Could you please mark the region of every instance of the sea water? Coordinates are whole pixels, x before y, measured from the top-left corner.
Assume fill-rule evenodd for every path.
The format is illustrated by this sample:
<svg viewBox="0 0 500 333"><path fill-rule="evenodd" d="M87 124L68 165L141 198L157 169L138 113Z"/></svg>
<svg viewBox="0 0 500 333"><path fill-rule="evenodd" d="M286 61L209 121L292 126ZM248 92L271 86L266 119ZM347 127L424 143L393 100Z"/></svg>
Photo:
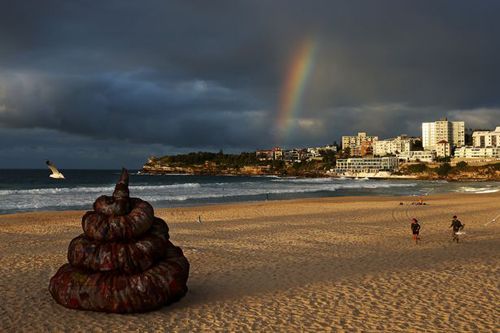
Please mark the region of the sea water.
<svg viewBox="0 0 500 333"><path fill-rule="evenodd" d="M131 171L130 180L130 195L148 201L156 207L170 207L203 204L211 204L235 202L342 196L423 196L431 194L456 192L469 193L490 193L500 191L500 182L460 182L405 180L384 180L321 178L283 178L271 176L205 176L183 175L142 175L135 171ZM111 195L115 184L119 177L120 170L63 170L66 180L48 178L49 170L0 170L0 214L28 211L53 210L92 209L92 204L99 195Z"/></svg>

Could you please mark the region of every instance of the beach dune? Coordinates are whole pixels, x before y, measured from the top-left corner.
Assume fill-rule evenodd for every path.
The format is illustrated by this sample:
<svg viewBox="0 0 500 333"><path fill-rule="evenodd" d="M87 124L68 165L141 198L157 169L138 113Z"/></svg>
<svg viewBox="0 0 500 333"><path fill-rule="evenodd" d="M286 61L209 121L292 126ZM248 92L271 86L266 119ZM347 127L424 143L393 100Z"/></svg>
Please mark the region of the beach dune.
<svg viewBox="0 0 500 333"><path fill-rule="evenodd" d="M121 315L69 310L55 303L47 290L49 279L66 259L67 247L71 239L81 233L81 211L26 213L0 216L0 332L47 331L93 332L152 331L193 332L200 331L278 331L287 332L360 331L499 332L500 220L500 197L499 193L485 194L452 194L428 196L424 206L411 205L412 197L345 197L219 205L155 210L156 215L168 221L172 241L182 248L191 265L187 295L177 303L150 313ZM459 244L453 243L449 227L452 215L457 215L464 224L466 233ZM410 224L412 216L420 220L422 241L418 246L412 242Z"/></svg>

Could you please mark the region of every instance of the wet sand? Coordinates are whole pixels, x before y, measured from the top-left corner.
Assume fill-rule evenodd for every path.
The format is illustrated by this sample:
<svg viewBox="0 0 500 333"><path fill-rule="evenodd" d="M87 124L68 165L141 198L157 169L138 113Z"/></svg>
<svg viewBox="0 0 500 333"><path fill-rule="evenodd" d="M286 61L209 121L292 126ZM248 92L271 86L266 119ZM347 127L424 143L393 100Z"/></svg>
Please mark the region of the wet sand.
<svg viewBox="0 0 500 333"><path fill-rule="evenodd" d="M500 273L500 216L495 223L490 221L500 214L500 193L487 194L461 194L428 196L425 207L410 205L412 198L376 197L351 197L264 202L156 210L156 215L165 219L169 225L172 243L182 247L191 264L188 294L179 302L151 313L128 315L109 314L69 310L55 303L48 292L48 280L66 260L66 253L70 240L81 233L80 221L83 211L26 213L0 216L0 332L37 332L46 331L91 332L155 331L188 332L271 332L375 331L396 332L498 332L500 313L499 277ZM459 244L451 242L450 219L455 213L464 224L466 233ZM421 223L422 244L416 245L411 240L410 217L416 217Z"/></svg>

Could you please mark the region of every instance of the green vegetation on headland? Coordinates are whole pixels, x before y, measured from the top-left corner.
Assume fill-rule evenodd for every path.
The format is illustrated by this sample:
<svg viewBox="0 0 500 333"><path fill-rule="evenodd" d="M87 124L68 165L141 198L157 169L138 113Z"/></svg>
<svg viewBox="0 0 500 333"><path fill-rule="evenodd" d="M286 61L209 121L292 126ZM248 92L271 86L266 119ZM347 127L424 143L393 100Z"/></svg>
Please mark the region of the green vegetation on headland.
<svg viewBox="0 0 500 333"><path fill-rule="evenodd" d="M418 179L442 179L458 181L461 180L500 180L500 162L490 164L480 165L470 165L464 161L460 161L453 166L448 162L433 164L418 163L414 164L403 164L398 171L393 174L399 175L408 175L417 176Z"/></svg>
<svg viewBox="0 0 500 333"><path fill-rule="evenodd" d="M173 156L151 157L143 167L142 172L153 174L182 174L205 175L266 175L312 177L319 177L334 176L331 171L335 168L336 154L332 152L323 153L320 159L299 162L286 162L282 160L259 160L254 152L246 152L239 154L224 154L221 150L219 153L205 152L196 152ZM463 161L453 165L448 162L428 163L405 163L400 165L399 170L393 172L394 177L408 176L420 179L441 179L454 181L467 180L500 180L500 162L482 165L470 165Z"/></svg>
<svg viewBox="0 0 500 333"><path fill-rule="evenodd" d="M263 175L296 176L313 177L326 176L326 172L335 166L335 154L324 153L321 160L306 161L298 163L291 163L280 160L259 160L255 153L225 154L222 151L218 153L202 152L196 152L173 156L151 157L143 167L143 172L158 174L178 173L204 175Z"/></svg>

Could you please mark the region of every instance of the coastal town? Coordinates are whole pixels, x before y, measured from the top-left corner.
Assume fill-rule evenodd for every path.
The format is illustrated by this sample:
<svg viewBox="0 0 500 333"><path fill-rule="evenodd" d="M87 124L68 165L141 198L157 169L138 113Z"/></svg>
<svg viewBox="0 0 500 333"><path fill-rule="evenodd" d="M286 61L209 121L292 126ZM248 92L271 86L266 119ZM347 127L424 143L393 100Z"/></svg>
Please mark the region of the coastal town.
<svg viewBox="0 0 500 333"><path fill-rule="evenodd" d="M448 175L453 168L468 179L494 179L498 177L500 161L500 125L490 130L476 130L468 129L464 121L450 121L445 118L437 121L421 123L421 136L413 137L403 134L396 137L383 139L376 135L369 135L365 132L360 132L355 135L342 136L341 144L334 143L322 146L287 149L280 147L257 150L253 153L242 153L242 155L230 155L205 153L205 158L194 162L193 158L151 157L143 168L143 172L148 173L232 174L271 174L301 176L323 176L383 178L441 178ZM231 156L238 156L238 163L235 164ZM245 154L245 159L240 158Z"/></svg>
<svg viewBox="0 0 500 333"><path fill-rule="evenodd" d="M0 291L0 333L118 332L241 333L500 333L500 0L375 0L162 1L0 0Z"/></svg>

